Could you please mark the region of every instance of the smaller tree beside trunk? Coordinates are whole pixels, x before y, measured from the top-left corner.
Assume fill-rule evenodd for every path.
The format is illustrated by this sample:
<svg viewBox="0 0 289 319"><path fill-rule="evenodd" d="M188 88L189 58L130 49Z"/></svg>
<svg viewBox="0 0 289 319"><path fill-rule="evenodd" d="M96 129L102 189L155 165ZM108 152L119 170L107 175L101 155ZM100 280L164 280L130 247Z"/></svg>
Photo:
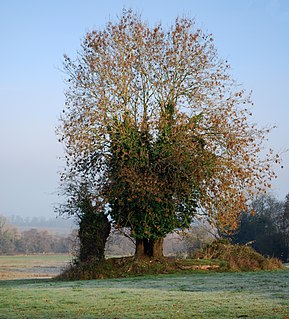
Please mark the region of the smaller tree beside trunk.
<svg viewBox="0 0 289 319"><path fill-rule="evenodd" d="M92 194L89 189L89 182L82 182L78 183L76 179L72 179L63 181L62 190L67 197L67 203L57 206L57 210L61 215L74 216L79 227L78 232L79 246L78 259L80 262L99 261L103 260L105 256L105 245L111 230L111 224L104 209L100 204L97 197Z"/></svg>
<svg viewBox="0 0 289 319"><path fill-rule="evenodd" d="M111 229L111 226L107 216L103 211L98 211L96 207L93 206L90 197L83 198L82 207L82 214L79 220L79 225L78 236L80 244L79 251L79 262L86 262L91 260L95 260L99 261L104 259L105 255L105 245Z"/></svg>

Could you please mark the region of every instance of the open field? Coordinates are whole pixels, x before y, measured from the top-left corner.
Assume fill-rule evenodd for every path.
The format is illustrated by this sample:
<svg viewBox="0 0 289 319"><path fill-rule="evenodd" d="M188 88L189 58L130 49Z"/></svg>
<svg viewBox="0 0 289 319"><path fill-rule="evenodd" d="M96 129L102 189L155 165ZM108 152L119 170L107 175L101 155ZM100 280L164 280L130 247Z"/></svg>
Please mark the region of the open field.
<svg viewBox="0 0 289 319"><path fill-rule="evenodd" d="M9 279L15 279L38 278L50 278L55 276L60 273L70 260L72 258L67 254L43 254L39 255L26 255L4 256L0 256L0 280Z"/></svg>
<svg viewBox="0 0 289 319"><path fill-rule="evenodd" d="M16 280L0 281L0 319L65 318L69 319L78 318L95 318L112 319L129 318L133 319L140 318L240 318L276 318L289 319L289 270L272 272L222 273L214 273L210 272L181 275L164 275L128 278L122 279L109 279L86 281L61 282L45 279Z"/></svg>

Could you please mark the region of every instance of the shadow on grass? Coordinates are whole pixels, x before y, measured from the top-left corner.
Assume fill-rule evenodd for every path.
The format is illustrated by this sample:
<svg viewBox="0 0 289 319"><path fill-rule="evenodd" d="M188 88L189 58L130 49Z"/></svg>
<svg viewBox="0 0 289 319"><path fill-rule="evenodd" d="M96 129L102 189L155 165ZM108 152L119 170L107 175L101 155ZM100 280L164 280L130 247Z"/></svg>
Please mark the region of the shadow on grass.
<svg viewBox="0 0 289 319"><path fill-rule="evenodd" d="M283 298L289 298L289 269L284 270L270 271L228 273L218 273L208 272L204 273L182 274L153 275L132 277L128 278L108 279L103 279L84 281L57 281L53 279L34 279L8 280L0 281L0 288L9 288L46 289L55 288L59 289L63 288L80 289L108 289L141 290L154 290L192 292L245 292L255 294L265 294L271 297L283 295Z"/></svg>
<svg viewBox="0 0 289 319"><path fill-rule="evenodd" d="M14 287L27 285L36 284L45 284L55 282L55 280L50 278L30 278L28 279L19 279L1 280L0 283L0 288L5 287Z"/></svg>

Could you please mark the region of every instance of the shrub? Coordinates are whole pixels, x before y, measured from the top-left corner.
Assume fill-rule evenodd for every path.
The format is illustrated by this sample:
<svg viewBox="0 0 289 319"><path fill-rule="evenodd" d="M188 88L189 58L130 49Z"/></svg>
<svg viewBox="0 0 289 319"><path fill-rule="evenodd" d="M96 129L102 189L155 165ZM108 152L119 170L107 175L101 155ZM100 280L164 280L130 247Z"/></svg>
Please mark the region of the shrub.
<svg viewBox="0 0 289 319"><path fill-rule="evenodd" d="M198 259L216 259L226 261L228 270L239 271L246 271L269 270L274 270L283 268L282 262L276 258L269 258L265 257L257 252L251 247L246 245L233 244L228 240L221 239L213 242L203 249L196 252L194 257Z"/></svg>

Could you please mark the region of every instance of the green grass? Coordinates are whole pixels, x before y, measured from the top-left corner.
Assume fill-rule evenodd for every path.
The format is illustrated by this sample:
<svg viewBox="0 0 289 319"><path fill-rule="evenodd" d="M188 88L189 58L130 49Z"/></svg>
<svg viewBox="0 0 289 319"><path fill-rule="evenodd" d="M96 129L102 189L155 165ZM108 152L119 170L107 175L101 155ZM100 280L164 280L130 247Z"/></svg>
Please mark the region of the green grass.
<svg viewBox="0 0 289 319"><path fill-rule="evenodd" d="M108 279L85 281L61 282L40 279L0 281L0 319L69 318L95 318L112 319L129 318L133 319L142 318L232 318L278 318L282 319L289 318L289 269L271 272L221 273L212 272L181 275L165 275L125 278L121 279Z"/></svg>

